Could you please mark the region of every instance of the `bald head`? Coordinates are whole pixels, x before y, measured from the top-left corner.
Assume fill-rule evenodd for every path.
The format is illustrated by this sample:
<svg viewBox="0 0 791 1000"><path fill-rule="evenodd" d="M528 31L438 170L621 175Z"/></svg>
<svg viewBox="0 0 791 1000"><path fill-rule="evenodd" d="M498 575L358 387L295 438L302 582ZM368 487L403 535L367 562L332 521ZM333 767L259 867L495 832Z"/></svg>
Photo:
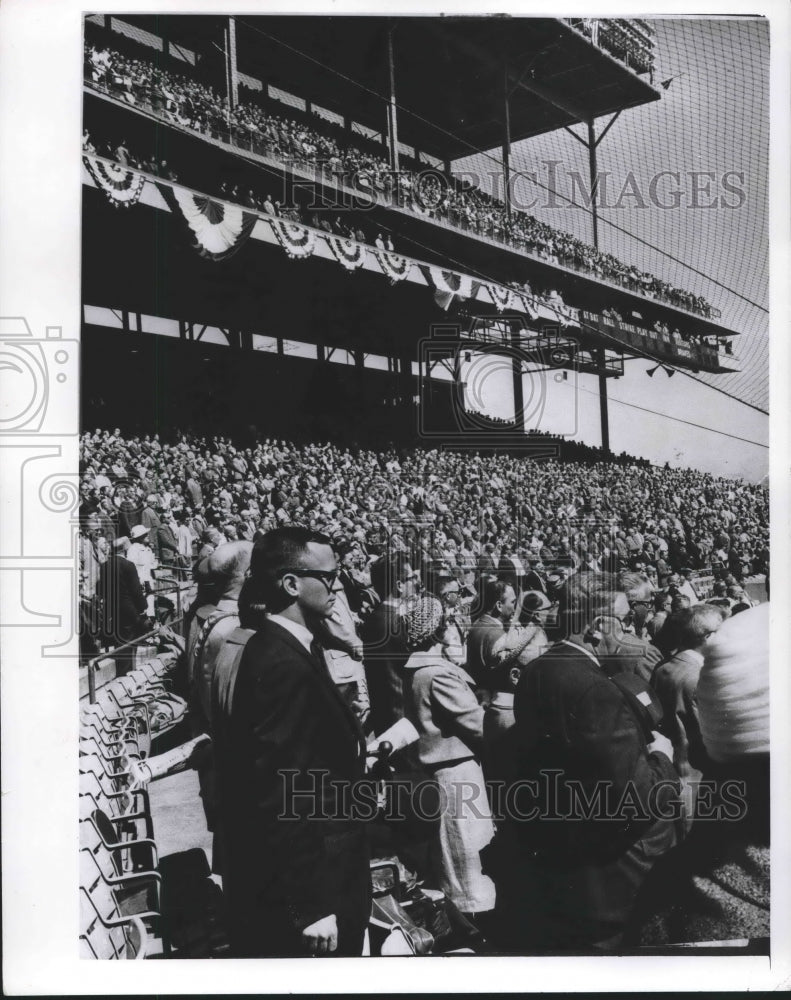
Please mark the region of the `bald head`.
<svg viewBox="0 0 791 1000"><path fill-rule="evenodd" d="M242 540L222 544L203 561L201 576L205 582L214 585L219 599L237 600L248 568L253 547L253 542Z"/></svg>

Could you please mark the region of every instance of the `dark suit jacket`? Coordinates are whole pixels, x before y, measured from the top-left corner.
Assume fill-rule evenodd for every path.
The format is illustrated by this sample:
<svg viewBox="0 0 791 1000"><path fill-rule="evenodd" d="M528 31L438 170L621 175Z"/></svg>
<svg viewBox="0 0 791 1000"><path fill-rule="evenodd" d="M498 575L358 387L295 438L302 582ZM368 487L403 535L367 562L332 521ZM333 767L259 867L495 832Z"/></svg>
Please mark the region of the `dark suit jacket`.
<svg viewBox="0 0 791 1000"><path fill-rule="evenodd" d="M523 588L526 590L536 590L548 594L546 578L535 570L531 569L527 573L523 581Z"/></svg>
<svg viewBox="0 0 791 1000"><path fill-rule="evenodd" d="M99 571L98 592L103 601L103 628L107 637L120 644L134 638L143 631L140 621L141 614L146 610L146 601L139 579L136 566L129 560L119 555L112 554L101 566Z"/></svg>
<svg viewBox="0 0 791 1000"><path fill-rule="evenodd" d="M403 629L395 608L384 602L377 606L365 621L361 631L364 647L365 672L371 703L370 725L376 735L380 735L405 715L403 669L410 655L405 644Z"/></svg>
<svg viewBox="0 0 791 1000"><path fill-rule="evenodd" d="M581 648L561 642L524 668L516 691L514 707L517 732L520 778L539 781L538 806L548 810L554 797L550 783L540 775L560 768L557 802L559 814L568 813L572 800L567 782L576 780L589 798L600 782L609 807L605 814L613 818L566 820L541 819L525 824L525 832L539 850L548 850L552 855L576 860L616 858L652 827L651 817L657 814L657 803L651 803L652 788L660 782L673 782L659 800L659 806L678 795L678 777L671 761L662 754L647 752L646 738L637 718L623 693ZM638 807L618 814L618 807L627 789ZM646 818L639 815L641 806Z"/></svg>
<svg viewBox="0 0 791 1000"><path fill-rule="evenodd" d="M486 688L490 682L489 671L495 665L492 656L492 649L498 640L504 636L505 629L501 621L488 614L483 614L473 623L467 639L467 650L466 669L478 685Z"/></svg>
<svg viewBox="0 0 791 1000"><path fill-rule="evenodd" d="M331 681L325 665L284 628L269 620L247 643L238 668L229 725L217 730L216 755L224 837L227 849L225 886L228 902L231 942L236 956L297 955L301 953L300 934L304 927L334 912L339 919L339 954L359 953L370 910L368 858L365 825L349 817L330 782L341 782L348 791L364 774L364 743L359 724ZM294 794L312 788L311 794Z"/></svg>
<svg viewBox="0 0 791 1000"><path fill-rule="evenodd" d="M630 673L636 675L647 684L650 682L654 671L663 658L663 654L652 642L642 639L631 633L623 633L620 642L620 647L616 653L610 656L600 658L604 672L611 677L619 673Z"/></svg>

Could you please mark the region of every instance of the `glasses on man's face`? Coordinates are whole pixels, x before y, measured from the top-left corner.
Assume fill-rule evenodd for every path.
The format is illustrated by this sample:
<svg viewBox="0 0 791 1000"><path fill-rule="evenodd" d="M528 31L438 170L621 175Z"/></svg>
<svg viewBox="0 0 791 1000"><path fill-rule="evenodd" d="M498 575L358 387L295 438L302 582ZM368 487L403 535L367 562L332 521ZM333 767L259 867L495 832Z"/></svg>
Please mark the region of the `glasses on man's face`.
<svg viewBox="0 0 791 1000"><path fill-rule="evenodd" d="M338 577L338 570L321 570L299 569L288 568L281 571L281 577L288 574L306 578L304 577L320 580L324 584L328 591L331 591Z"/></svg>
<svg viewBox="0 0 791 1000"><path fill-rule="evenodd" d="M615 614L599 615L594 624L598 628L599 623L605 620L616 621L623 627L630 625L632 617L631 611L623 616L613 615Z"/></svg>

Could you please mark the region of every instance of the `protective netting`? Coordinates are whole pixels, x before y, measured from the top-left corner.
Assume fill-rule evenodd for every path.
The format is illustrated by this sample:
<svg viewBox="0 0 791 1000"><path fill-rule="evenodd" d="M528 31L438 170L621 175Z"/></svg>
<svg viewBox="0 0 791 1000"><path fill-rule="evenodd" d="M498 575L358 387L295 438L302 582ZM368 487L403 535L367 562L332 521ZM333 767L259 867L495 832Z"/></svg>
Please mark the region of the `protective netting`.
<svg viewBox="0 0 791 1000"><path fill-rule="evenodd" d="M741 370L738 374L695 376L747 403L766 410L768 402L768 232L767 209L769 129L769 24L763 19L656 19L655 84L663 95L660 101L624 111L598 146L598 171L609 173L607 191L610 208L599 207L599 247L624 261L704 298L721 311L723 325L742 334L733 345ZM522 174L537 173L537 186L523 177L523 197L539 199L532 212L537 218L587 241L591 241L591 214L568 176L573 170L588 180L588 154L586 149L563 129L513 145L511 167ZM485 155L467 158L456 166L481 170L501 158L499 149ZM656 203L673 204L673 189L683 192L679 208L664 208ZM680 184L667 176L650 186L662 170L680 174ZM562 207L544 207L550 187ZM550 185L546 163L560 161ZM715 200L721 201L717 208L692 207L693 198L702 206ZM597 121L598 136L610 118ZM695 181L690 172L710 173ZM722 207L721 200L737 205L733 208ZM738 189L730 193L722 182ZM576 206L567 200L576 194Z"/></svg>
<svg viewBox="0 0 791 1000"><path fill-rule="evenodd" d="M632 34L617 27L620 22L579 22L578 29L650 79L662 98L621 113L598 145L599 191L598 249L684 292L700 297L720 312L722 326L740 333L733 346L738 373L690 376L762 411L768 406L768 244L767 221L769 24L762 18L677 18L651 20L655 43L648 62L639 35L650 33L640 21ZM283 118L293 114L303 76L322 81L341 104L344 93L355 107L365 97L370 119L381 127L375 159L386 161L387 77L383 48L369 59L363 50L357 63L332 49L328 19L303 20L297 34L281 18L236 18L239 58L239 98L243 104L258 99L257 88ZM535 219L589 244L593 242L586 147L562 127L513 144L510 156L515 198ZM212 87L211 94L224 95L223 18L113 18L97 16L85 36L101 22L116 45L133 39L144 58ZM501 191L501 150L479 150L453 162L451 171L475 173L484 191ZM420 127L435 137L437 150L451 138L447 123L432 123L427 94L419 109L398 104L405 137L420 117ZM280 88L265 78L269 58L288 70ZM319 133L333 123L314 107L312 127ZM327 28L328 40L323 48L315 36L318 22ZM362 133L353 121L347 139L360 145ZM596 120L597 136L608 126L610 115ZM436 50L436 74L444 70L440 45ZM536 20L536 37L554 22ZM365 36L366 44L383 45L383 36ZM588 138L583 125L576 126L578 136Z"/></svg>

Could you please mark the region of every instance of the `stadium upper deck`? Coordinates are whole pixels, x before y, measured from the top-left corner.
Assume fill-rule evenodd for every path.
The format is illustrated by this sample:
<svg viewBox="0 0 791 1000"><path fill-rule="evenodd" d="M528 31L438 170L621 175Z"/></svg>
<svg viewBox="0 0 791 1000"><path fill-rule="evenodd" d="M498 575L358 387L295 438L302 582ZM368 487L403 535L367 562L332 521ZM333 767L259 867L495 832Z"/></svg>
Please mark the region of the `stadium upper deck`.
<svg viewBox="0 0 791 1000"><path fill-rule="evenodd" d="M615 259L610 254L602 254L577 239L538 222L526 213L515 211L507 217L503 204L479 191L458 193L450 190L440 205L428 211L416 203L414 189L409 197L387 198L387 190L378 200L408 218L399 220L397 224L417 231L429 224L433 232L428 237L440 249L459 260L459 246L464 245L467 257L476 257L490 267L494 261L503 261L503 255L493 256L481 243L505 246L520 257L529 252L540 264L537 271L546 287L573 288L573 296L565 296L581 307L592 310L616 307L627 315L649 298L654 311L661 306L671 306L661 318L669 327L678 326L682 335L703 333L716 336L730 336L734 333L716 322L717 310L693 296ZM192 128L241 148L254 160L262 153L264 161L273 157L281 166L285 158L294 169L307 165L300 156L293 157L257 129L251 118L260 117L259 105L247 103L241 107L233 122L229 115L227 136L214 125L199 126L183 116L181 107L174 115L172 109L164 111L165 117L173 123L187 123ZM324 107L301 99L259 79L239 72L239 82L254 90L259 87L278 104L282 121L287 113L297 120L290 123L292 133L304 127L310 119L332 137L326 116L335 114ZM163 30L160 35L148 34L144 28L111 18L101 18L117 33L132 34L139 50L142 44L168 52L195 66L188 75L198 77L209 68L192 49L174 46ZM381 153L386 153L386 147L379 146L380 162L376 165L376 156L365 152L366 140L382 140L381 134L363 135L360 130L364 128L347 108L347 114L329 123L354 141L355 148L347 147L353 159L364 156L366 168L373 162L375 172L382 169ZM115 90L138 107L146 107L146 100L133 85L134 94ZM421 156L426 157L417 147L407 147L399 141L398 146L412 154L412 163L417 167ZM317 187L323 185L328 178L325 157L322 166L323 171L313 172ZM462 240L447 234L449 227L465 234ZM690 326L690 315L703 318L707 322ZM189 24L190 18L178 18L178 29L182 30L182 22ZM266 20L268 30L270 20L278 24L283 18ZM267 117L272 124L271 108L267 108ZM429 157L422 162L440 162ZM374 177L375 187L383 187ZM315 142L318 133L313 133L311 141ZM446 232L436 232L440 226ZM221 117L224 109L218 106ZM624 297L622 289L630 293ZM246 119L239 123L240 115Z"/></svg>
<svg viewBox="0 0 791 1000"><path fill-rule="evenodd" d="M302 96L379 132L386 127L386 104L390 97L387 36L392 32L395 85L399 111L399 140L447 161L501 144L504 130L503 69L507 65L511 87L519 92L510 113L511 142L659 99L660 93L637 71L651 72L653 38L645 22L603 21L595 31L579 18L570 23L555 18L469 17L322 17L320 31L309 31L305 17L271 16L262 27L259 19L237 18L236 59L241 74L289 89L298 77ZM149 46L174 44L211 70L216 79L223 80L222 57L217 51L227 19L181 15L167 17L131 15L122 20L139 33L147 32ZM113 27L120 19L94 14L91 21Z"/></svg>

